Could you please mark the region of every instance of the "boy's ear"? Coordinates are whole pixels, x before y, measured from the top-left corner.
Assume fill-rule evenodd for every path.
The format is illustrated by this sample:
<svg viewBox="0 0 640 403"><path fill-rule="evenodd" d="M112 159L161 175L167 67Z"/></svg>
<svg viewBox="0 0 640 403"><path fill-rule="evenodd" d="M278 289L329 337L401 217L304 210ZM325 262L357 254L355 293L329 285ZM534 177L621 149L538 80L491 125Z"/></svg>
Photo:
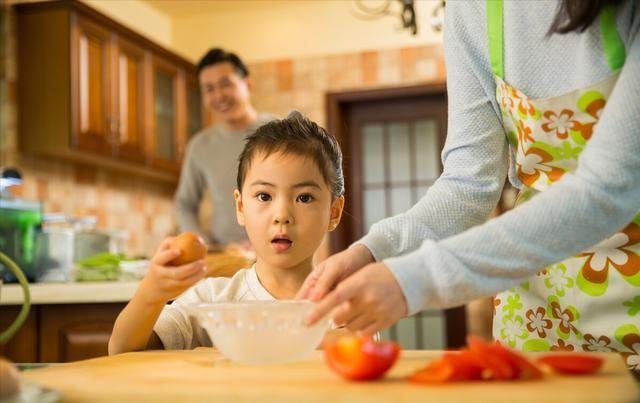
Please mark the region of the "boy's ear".
<svg viewBox="0 0 640 403"><path fill-rule="evenodd" d="M237 221L239 225L243 226L245 225L245 221L243 209L242 196L238 189L234 190L234 196L236 208L236 213Z"/></svg>
<svg viewBox="0 0 640 403"><path fill-rule="evenodd" d="M328 231L330 232L334 230L340 222L344 206L345 201L344 196L340 196L333 201L331 207L331 212L330 219L328 227Z"/></svg>

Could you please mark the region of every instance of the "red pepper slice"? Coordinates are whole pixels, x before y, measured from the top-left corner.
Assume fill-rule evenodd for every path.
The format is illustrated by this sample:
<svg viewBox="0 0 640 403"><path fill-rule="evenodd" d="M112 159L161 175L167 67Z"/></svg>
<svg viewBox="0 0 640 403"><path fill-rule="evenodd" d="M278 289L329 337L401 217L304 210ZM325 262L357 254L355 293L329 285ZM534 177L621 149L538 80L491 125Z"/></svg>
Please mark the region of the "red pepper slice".
<svg viewBox="0 0 640 403"><path fill-rule="evenodd" d="M539 357L536 361L541 364L547 365L554 371L558 373L576 375L582 375L591 374L597 372L604 362L603 358L597 356L592 354L570 353L559 353L557 354L549 354Z"/></svg>

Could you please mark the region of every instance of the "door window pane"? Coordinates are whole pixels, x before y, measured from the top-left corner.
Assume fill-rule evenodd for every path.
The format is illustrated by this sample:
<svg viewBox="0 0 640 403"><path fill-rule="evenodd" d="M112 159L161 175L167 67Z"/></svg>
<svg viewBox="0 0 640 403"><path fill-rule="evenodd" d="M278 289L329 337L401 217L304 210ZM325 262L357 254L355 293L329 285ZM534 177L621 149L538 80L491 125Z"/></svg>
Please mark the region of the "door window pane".
<svg viewBox="0 0 640 403"><path fill-rule="evenodd" d="M386 206L384 189L365 189L364 192L364 229L366 233L374 223L386 217Z"/></svg>
<svg viewBox="0 0 640 403"><path fill-rule="evenodd" d="M388 125L388 136L390 167L390 178L391 182L395 182L400 181L407 182L411 180L410 168L409 125L406 123L392 123Z"/></svg>
<svg viewBox="0 0 640 403"><path fill-rule="evenodd" d="M157 156L167 160L175 160L175 152L174 141L175 125L174 104L175 96L172 75L160 70L156 70L155 75L155 87L156 93L155 98L156 126L156 147L155 151Z"/></svg>
<svg viewBox="0 0 640 403"><path fill-rule="evenodd" d="M370 184L374 183L379 184L384 183L384 155L383 132L383 124L368 124L363 127L362 132L363 168L363 180L365 184Z"/></svg>
<svg viewBox="0 0 640 403"><path fill-rule="evenodd" d="M391 215L399 214L407 211L412 205L412 196L411 198L412 188L409 186L394 186L389 189L391 197Z"/></svg>
<svg viewBox="0 0 640 403"><path fill-rule="evenodd" d="M415 124L415 146L416 180L427 180L431 181L437 178L440 173L440 148L438 142L438 127L435 121L431 119L417 121Z"/></svg>

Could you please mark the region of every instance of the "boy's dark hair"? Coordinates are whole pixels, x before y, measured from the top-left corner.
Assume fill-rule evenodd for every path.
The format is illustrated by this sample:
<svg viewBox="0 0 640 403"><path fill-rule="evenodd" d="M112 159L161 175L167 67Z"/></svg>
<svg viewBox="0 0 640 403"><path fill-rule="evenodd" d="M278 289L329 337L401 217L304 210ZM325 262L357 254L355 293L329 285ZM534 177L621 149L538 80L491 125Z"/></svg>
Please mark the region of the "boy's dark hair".
<svg viewBox="0 0 640 403"><path fill-rule="evenodd" d="M234 53L226 51L220 48L213 48L206 53L199 61L197 67L197 74L199 75L203 69L216 64L223 63L230 63L238 74L243 78L249 77L249 70L243 61Z"/></svg>
<svg viewBox="0 0 640 403"><path fill-rule="evenodd" d="M237 177L237 189L241 191L252 160L258 153L263 153L267 156L277 152L290 153L302 156L308 156L312 158L318 167L334 198L344 195L344 178L342 166L342 155L341 150L335 138L324 129L298 111L292 111L286 118L269 122L259 127L255 132L248 136L243 150L239 157Z"/></svg>

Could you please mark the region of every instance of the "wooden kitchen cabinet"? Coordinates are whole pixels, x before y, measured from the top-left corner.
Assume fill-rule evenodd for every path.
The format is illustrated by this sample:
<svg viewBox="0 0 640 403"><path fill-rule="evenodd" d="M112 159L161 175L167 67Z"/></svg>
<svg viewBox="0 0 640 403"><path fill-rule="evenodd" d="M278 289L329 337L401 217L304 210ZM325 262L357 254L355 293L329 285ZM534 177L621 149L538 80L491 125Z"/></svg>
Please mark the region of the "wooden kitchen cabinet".
<svg viewBox="0 0 640 403"><path fill-rule="evenodd" d="M18 94L20 151L30 154L54 156L81 163L123 171L132 174L176 183L189 130L198 130L202 125L202 114L193 113L196 92L186 86L197 83L196 69L192 63L161 47L76 0L16 4L18 39ZM200 122L194 122L195 116L200 116Z"/></svg>
<svg viewBox="0 0 640 403"><path fill-rule="evenodd" d="M92 303L90 304L64 304L32 305L29 316L18 332L5 344L0 344L0 354L15 362L28 363L45 363L68 362L108 355L108 342L116 318L125 305L124 303ZM2 306L0 313L0 329L6 329L16 316L19 310L19 306Z"/></svg>
<svg viewBox="0 0 640 403"><path fill-rule="evenodd" d="M185 101L181 98L183 81L179 70L172 64L160 57L153 55L151 70L152 87L151 85L153 109L151 125L153 134L149 143L151 165L158 168L178 172L179 170L179 146L185 141L186 135L183 139L182 133L185 129L184 124L185 116L181 115L180 104Z"/></svg>
<svg viewBox="0 0 640 403"><path fill-rule="evenodd" d="M38 362L37 342L37 321L35 311L31 310L25 321L16 333L5 343L0 343L0 356L5 357L14 362ZM5 331L16 318L21 308L20 306L0 306L0 331Z"/></svg>

